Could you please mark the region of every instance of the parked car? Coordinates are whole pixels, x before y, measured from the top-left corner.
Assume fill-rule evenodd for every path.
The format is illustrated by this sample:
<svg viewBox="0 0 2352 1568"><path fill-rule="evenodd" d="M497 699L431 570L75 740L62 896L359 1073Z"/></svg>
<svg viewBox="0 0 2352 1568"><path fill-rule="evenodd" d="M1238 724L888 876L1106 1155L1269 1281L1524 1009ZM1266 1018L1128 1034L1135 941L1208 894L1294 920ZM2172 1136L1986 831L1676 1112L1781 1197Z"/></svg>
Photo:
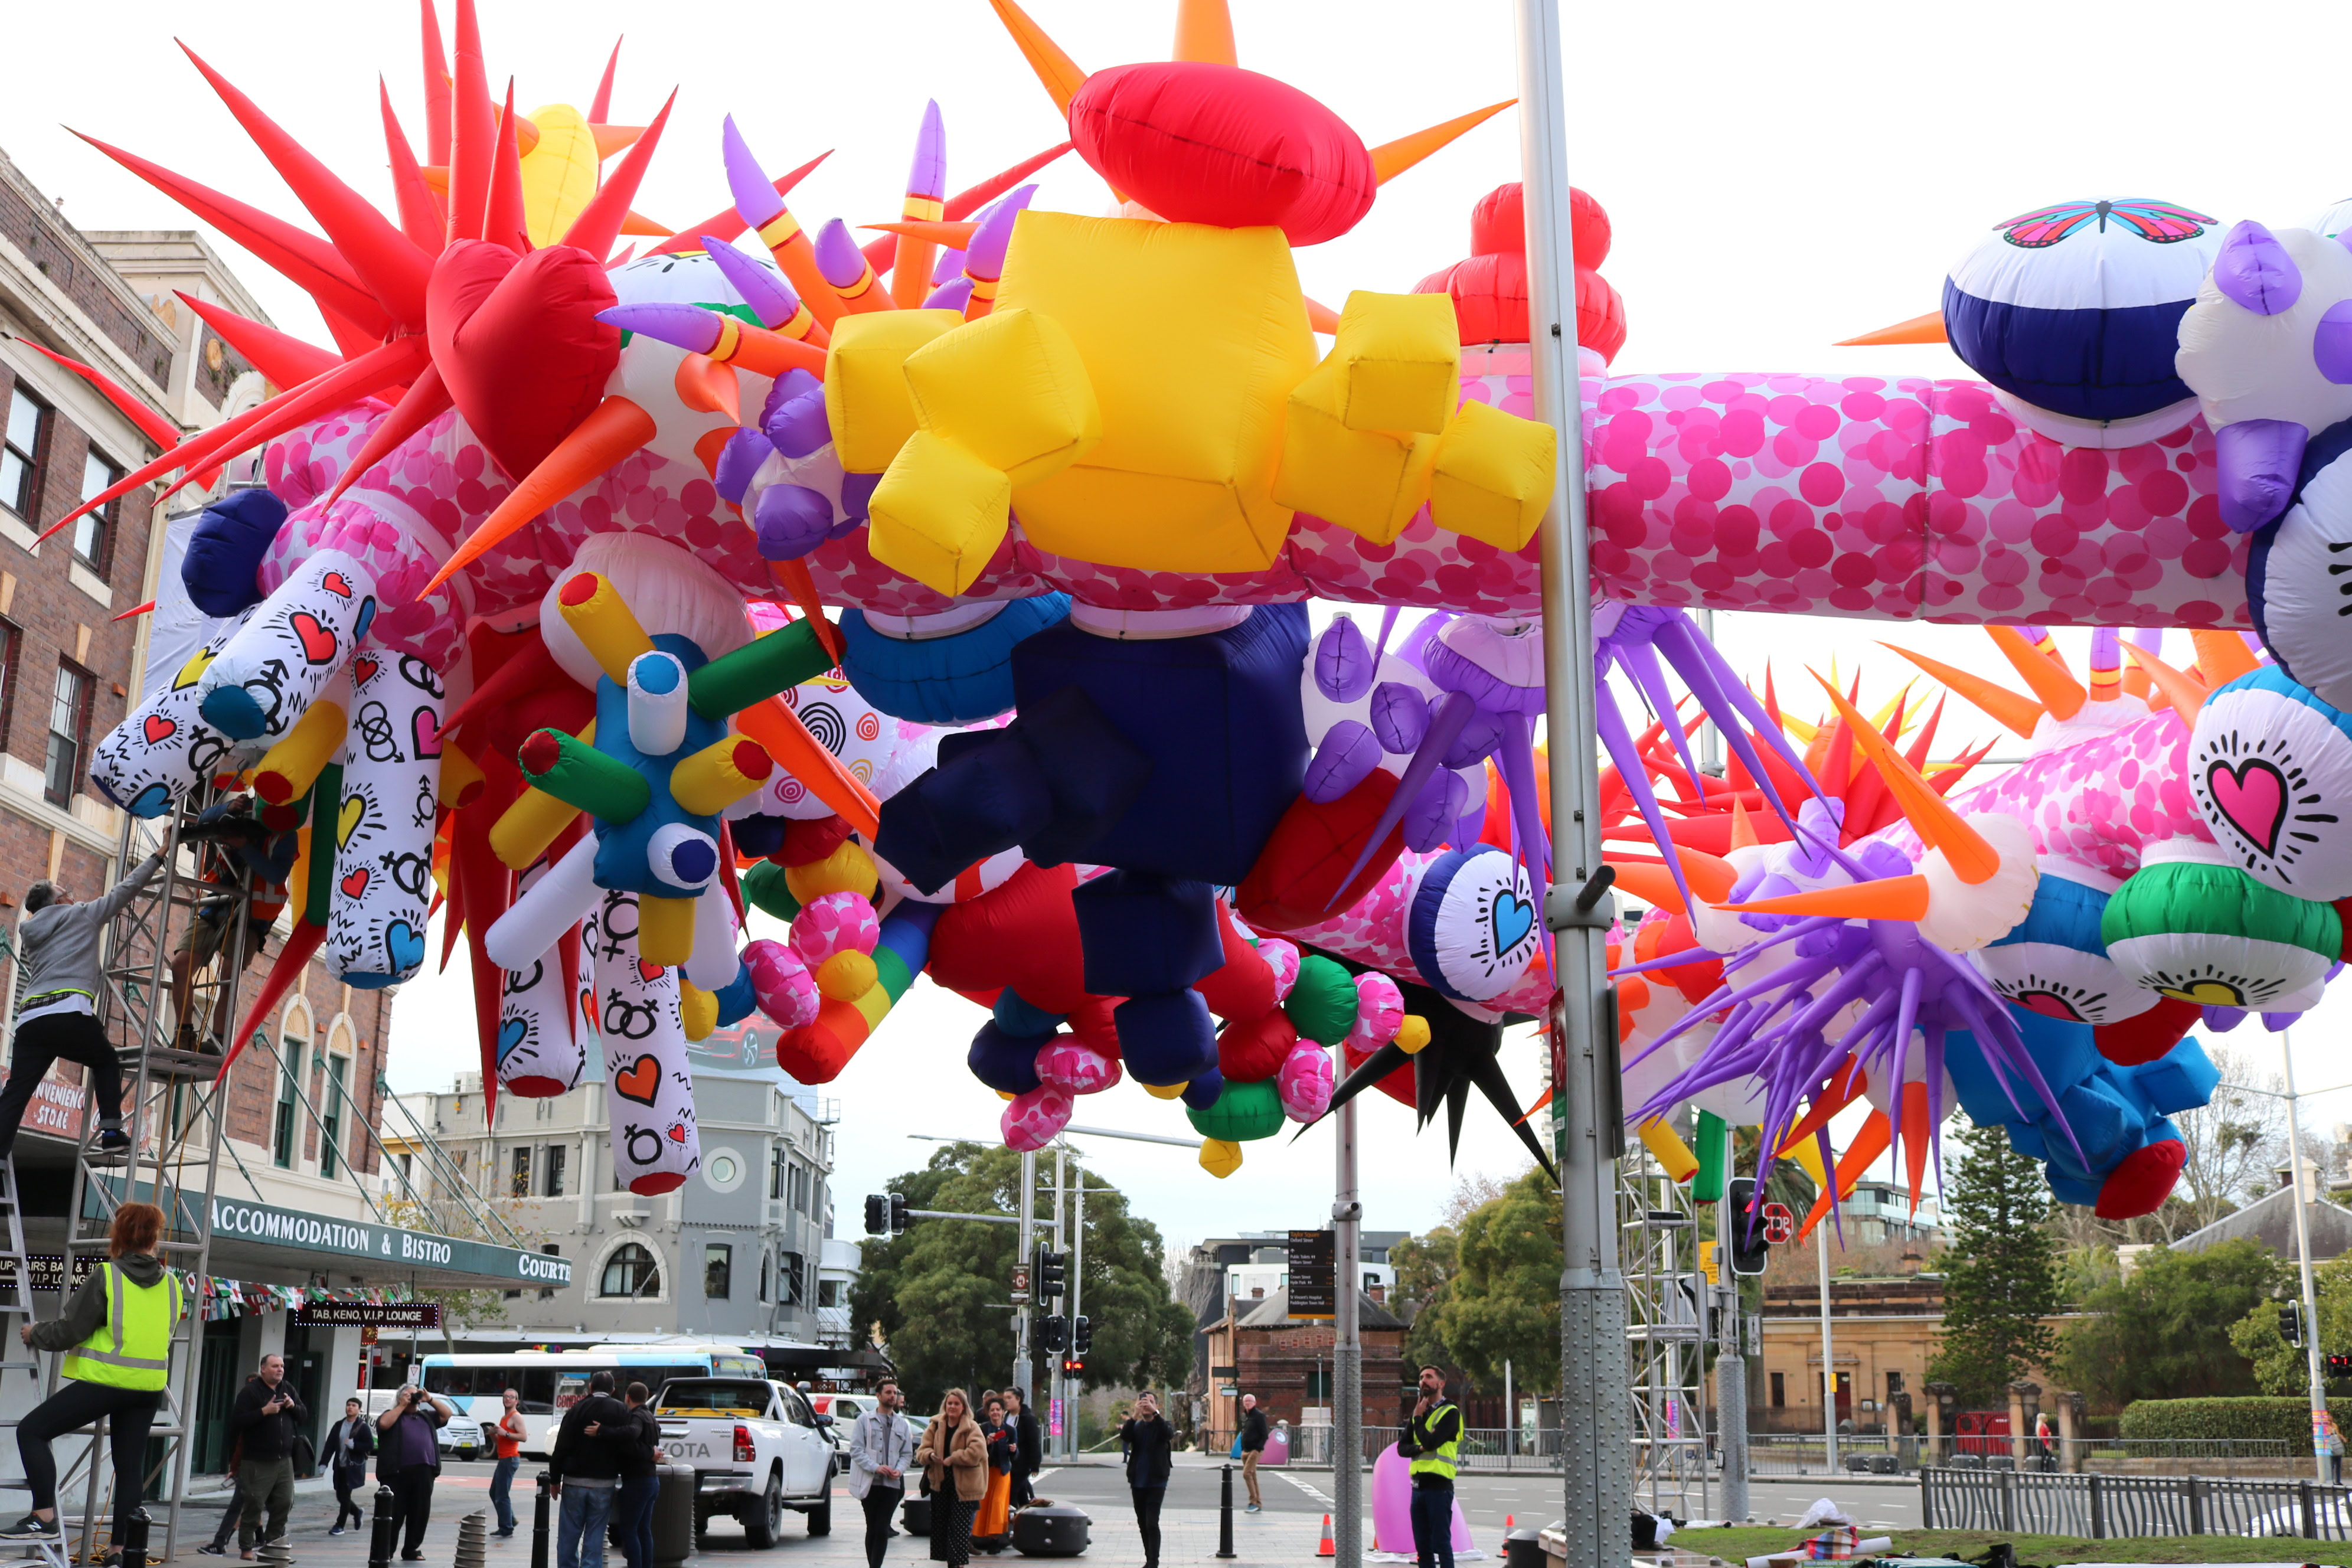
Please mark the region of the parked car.
<svg viewBox="0 0 2352 1568"><path fill-rule="evenodd" d="M714 1515L728 1514L742 1522L749 1545L763 1550L776 1543L786 1510L803 1513L811 1536L829 1534L836 1447L829 1432L831 1417L818 1415L801 1393L782 1383L740 1377L670 1379L656 1394L654 1404L667 1461L694 1468L697 1477L695 1516L698 1536Z"/></svg>
<svg viewBox="0 0 2352 1568"><path fill-rule="evenodd" d="M828 1430L835 1447L836 1473L846 1474L850 1468L848 1455L849 1436L856 1419L873 1406L872 1396L865 1394L812 1393L805 1396L818 1415L832 1419Z"/></svg>

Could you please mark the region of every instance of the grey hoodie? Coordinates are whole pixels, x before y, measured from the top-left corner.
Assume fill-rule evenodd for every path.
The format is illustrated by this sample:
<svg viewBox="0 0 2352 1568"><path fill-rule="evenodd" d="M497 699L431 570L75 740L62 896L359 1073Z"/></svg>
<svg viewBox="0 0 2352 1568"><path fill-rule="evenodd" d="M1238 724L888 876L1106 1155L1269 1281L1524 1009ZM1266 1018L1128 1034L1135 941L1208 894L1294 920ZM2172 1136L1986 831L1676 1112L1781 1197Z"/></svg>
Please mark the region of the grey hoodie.
<svg viewBox="0 0 2352 1568"><path fill-rule="evenodd" d="M160 851L131 869L105 895L83 902L52 904L22 919L17 932L23 977L19 1005L58 992L79 992L97 998L102 980L100 954L100 939L105 926L129 902L163 863Z"/></svg>
<svg viewBox="0 0 2352 1568"><path fill-rule="evenodd" d="M108 1293L102 1270L95 1268L79 1288L63 1318L33 1325L31 1345L44 1351L66 1351L81 1344L108 1321ZM131 1284L151 1289L163 1279L163 1265L152 1254L134 1253L114 1260Z"/></svg>

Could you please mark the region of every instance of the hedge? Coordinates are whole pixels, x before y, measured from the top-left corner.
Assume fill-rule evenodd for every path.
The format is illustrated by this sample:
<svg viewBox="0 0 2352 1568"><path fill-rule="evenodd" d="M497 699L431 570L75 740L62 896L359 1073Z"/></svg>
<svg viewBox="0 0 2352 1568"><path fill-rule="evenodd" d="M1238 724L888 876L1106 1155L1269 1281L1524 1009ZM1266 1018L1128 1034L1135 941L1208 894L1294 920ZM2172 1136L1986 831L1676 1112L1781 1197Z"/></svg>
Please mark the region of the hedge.
<svg viewBox="0 0 2352 1568"><path fill-rule="evenodd" d="M2308 1446L2311 1433L2311 1409L2305 1398L2246 1396L2134 1401L2120 1415L2119 1435L2122 1439L2249 1439L2282 1441L2297 1452ZM2329 1408L2342 1425L2352 1420L2352 1401L2345 1412L2335 1412L2332 1402Z"/></svg>

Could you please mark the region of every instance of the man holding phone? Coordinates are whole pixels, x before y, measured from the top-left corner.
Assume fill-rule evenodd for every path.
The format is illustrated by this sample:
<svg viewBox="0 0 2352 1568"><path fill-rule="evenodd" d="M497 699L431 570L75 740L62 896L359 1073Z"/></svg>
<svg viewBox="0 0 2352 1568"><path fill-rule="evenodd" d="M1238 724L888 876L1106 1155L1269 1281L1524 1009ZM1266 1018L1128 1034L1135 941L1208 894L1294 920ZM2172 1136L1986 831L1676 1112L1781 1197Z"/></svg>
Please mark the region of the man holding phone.
<svg viewBox="0 0 2352 1568"><path fill-rule="evenodd" d="M1418 1568L1455 1568L1452 1544L1456 1458L1463 1431L1462 1412L1446 1397L1444 1372L1433 1363L1420 1366L1417 1380L1419 1398L1400 1429L1398 1449L1410 1462L1411 1483L1410 1521Z"/></svg>
<svg viewBox="0 0 2352 1568"><path fill-rule="evenodd" d="M307 1423L310 1415L291 1385L285 1382L285 1359L280 1353L263 1356L257 1379L244 1385L233 1408L230 1426L243 1445L236 1489L240 1510L238 1531L241 1557L251 1561L257 1545L284 1536L293 1497L293 1443L299 1423Z"/></svg>
<svg viewBox="0 0 2352 1568"><path fill-rule="evenodd" d="M409 1384L396 1391L392 1405L378 1419L378 1479L394 1490L398 1514L404 1523L404 1561L422 1561L422 1540L430 1518L432 1495L440 1467L438 1432L455 1412L447 1403Z"/></svg>

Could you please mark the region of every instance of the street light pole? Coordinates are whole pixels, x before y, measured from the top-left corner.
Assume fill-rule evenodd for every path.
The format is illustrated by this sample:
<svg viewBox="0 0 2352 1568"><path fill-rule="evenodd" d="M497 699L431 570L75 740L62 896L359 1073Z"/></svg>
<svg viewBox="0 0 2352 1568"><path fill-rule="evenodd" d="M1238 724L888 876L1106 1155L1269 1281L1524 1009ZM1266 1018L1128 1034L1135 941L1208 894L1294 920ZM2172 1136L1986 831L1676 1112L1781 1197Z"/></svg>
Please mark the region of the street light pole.
<svg viewBox="0 0 2352 1568"><path fill-rule="evenodd" d="M1553 499L1540 525L1540 575L1553 858L1545 917L1562 998L1558 1051L1565 1068L1555 1089L1562 1194L1561 1387L1576 1396L1562 1401L1561 1452L1565 1560L1578 1565L1622 1559L1633 1498L1633 1434L1624 1284L1619 1263L1614 1173L1622 1129L1603 1124L1617 1097L1615 1042L1605 1037L1605 934L1615 914L1601 858L1594 710L1596 689L1570 182L1567 171L1567 83L1559 0L1517 0L1531 386L1535 415L1557 432ZM1352 1279L1340 1296L1352 1300Z"/></svg>
<svg viewBox="0 0 2352 1568"><path fill-rule="evenodd" d="M1086 1173L1082 1165L1074 1168L1072 1247L1069 1268L1069 1309L1071 1359L1076 1359L1076 1335L1083 1301L1082 1279L1084 1258L1084 1196ZM1065 1375L1063 1420L1064 1433L1063 1454L1073 1458L1077 1455L1076 1409L1078 1394L1078 1378Z"/></svg>
<svg viewBox="0 0 2352 1568"><path fill-rule="evenodd" d="M1827 1246L1828 1231L1826 1226L1816 1227L1822 1365L1823 1425L1826 1447L1825 1455L1827 1471L1834 1476L1838 1464L1838 1436L1835 1400L1837 1375L1834 1364L1832 1318L1832 1292Z"/></svg>
<svg viewBox="0 0 2352 1568"><path fill-rule="evenodd" d="M1332 1451L1335 1568L1360 1568L1362 1499L1361 1443L1361 1355L1359 1310L1360 1206L1356 1148L1357 1104L1352 1099L1335 1113L1336 1148L1335 1194L1332 1207L1335 1297Z"/></svg>
<svg viewBox="0 0 2352 1568"><path fill-rule="evenodd" d="M1030 1334L1032 1309L1036 1281L1032 1279L1029 1290L1015 1292L1013 1384L1020 1390L1024 1405L1033 1405L1033 1363ZM1016 1269L1028 1269L1034 1259L1035 1158L1034 1152L1024 1152L1020 1157L1020 1194L1018 1207L1018 1249L1015 1261Z"/></svg>
<svg viewBox="0 0 2352 1568"><path fill-rule="evenodd" d="M2320 1481L2329 1481L2329 1465L2321 1438L2327 1407L2310 1237L2296 1091L2290 1031L2282 1030L2281 1037L2289 1128L2289 1163L2294 1205L2309 1395L2315 1473Z"/></svg>

